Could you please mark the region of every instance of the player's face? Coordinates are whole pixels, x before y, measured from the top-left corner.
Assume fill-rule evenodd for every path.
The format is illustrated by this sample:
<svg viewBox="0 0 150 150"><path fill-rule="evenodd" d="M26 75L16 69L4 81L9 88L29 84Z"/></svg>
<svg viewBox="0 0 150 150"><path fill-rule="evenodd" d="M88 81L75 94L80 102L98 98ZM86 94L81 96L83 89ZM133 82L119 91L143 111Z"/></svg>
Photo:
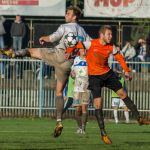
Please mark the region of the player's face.
<svg viewBox="0 0 150 150"><path fill-rule="evenodd" d="M76 16L74 14L73 10L69 10L66 12L65 19L65 21L68 23L77 21L76 20Z"/></svg>
<svg viewBox="0 0 150 150"><path fill-rule="evenodd" d="M81 49L79 50L80 54L81 57L86 55L85 49Z"/></svg>
<svg viewBox="0 0 150 150"><path fill-rule="evenodd" d="M100 35L101 39L106 43L110 43L112 39L112 31L107 29L106 29L105 33Z"/></svg>

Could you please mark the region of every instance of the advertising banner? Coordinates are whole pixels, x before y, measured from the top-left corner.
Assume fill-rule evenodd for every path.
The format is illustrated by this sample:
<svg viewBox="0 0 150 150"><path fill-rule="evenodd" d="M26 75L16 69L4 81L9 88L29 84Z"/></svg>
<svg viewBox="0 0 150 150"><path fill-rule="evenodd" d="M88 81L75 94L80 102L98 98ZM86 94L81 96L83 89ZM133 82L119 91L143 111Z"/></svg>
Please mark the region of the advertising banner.
<svg viewBox="0 0 150 150"><path fill-rule="evenodd" d="M0 0L0 14L3 15L17 15L17 14L25 16L64 16L65 14L66 4L66 0Z"/></svg>
<svg viewBox="0 0 150 150"><path fill-rule="evenodd" d="M111 17L128 18L150 18L150 0L84 0L84 16L89 17Z"/></svg>

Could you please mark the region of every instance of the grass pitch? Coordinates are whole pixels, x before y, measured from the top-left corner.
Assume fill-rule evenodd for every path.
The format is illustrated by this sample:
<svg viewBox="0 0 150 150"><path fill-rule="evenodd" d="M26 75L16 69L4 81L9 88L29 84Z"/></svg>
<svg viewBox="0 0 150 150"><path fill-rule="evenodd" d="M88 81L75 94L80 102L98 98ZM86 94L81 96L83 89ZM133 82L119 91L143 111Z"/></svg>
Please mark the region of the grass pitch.
<svg viewBox="0 0 150 150"><path fill-rule="evenodd" d="M111 145L105 145L101 140L97 123L94 121L89 120L87 126L87 130L86 135L79 135L75 133L76 129L76 121L68 119L63 121L64 129L61 136L57 138L52 137L53 130L55 126L55 120L47 119L0 119L0 149L4 150L5 149L13 149L17 150L28 149L36 149L63 150L150 150L150 126L140 126L137 124L120 124L116 125L115 123L106 123L106 128L108 133L112 140L113 144Z"/></svg>

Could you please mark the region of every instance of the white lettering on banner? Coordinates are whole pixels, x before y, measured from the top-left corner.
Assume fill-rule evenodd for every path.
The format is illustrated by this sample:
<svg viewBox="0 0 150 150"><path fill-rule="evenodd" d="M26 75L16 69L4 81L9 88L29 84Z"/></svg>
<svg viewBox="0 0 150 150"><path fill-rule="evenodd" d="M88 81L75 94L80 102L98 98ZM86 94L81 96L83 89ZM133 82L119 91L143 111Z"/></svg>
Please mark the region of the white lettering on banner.
<svg viewBox="0 0 150 150"><path fill-rule="evenodd" d="M144 0L85 0L85 9L84 7L85 12L85 16L97 16L114 17L119 17L126 16L126 17L131 15L132 17L132 13L134 13L140 9L144 6L143 2ZM145 0L146 1L148 0Z"/></svg>
<svg viewBox="0 0 150 150"><path fill-rule="evenodd" d="M0 0L0 5L38 5L38 0Z"/></svg>
<svg viewBox="0 0 150 150"><path fill-rule="evenodd" d="M0 14L3 15L15 15L19 14L25 16L63 16L65 15L66 1L67 0L0 0Z"/></svg>

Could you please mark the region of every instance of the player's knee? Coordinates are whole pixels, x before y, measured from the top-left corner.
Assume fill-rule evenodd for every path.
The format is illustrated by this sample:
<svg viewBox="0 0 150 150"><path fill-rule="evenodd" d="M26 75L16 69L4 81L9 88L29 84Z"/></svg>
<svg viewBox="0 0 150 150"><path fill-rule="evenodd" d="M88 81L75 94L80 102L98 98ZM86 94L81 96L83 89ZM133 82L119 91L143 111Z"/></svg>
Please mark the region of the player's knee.
<svg viewBox="0 0 150 150"><path fill-rule="evenodd" d="M119 90L121 91L117 91L117 95L122 99L126 98L127 97L127 93L123 90Z"/></svg>
<svg viewBox="0 0 150 150"><path fill-rule="evenodd" d="M94 100L94 104L96 109L102 109L102 99L100 98L95 98Z"/></svg>
<svg viewBox="0 0 150 150"><path fill-rule="evenodd" d="M40 49L36 48L38 49L32 48L30 49L28 49L29 54L30 52L31 57L38 58L38 59L42 59L42 55L41 54Z"/></svg>

